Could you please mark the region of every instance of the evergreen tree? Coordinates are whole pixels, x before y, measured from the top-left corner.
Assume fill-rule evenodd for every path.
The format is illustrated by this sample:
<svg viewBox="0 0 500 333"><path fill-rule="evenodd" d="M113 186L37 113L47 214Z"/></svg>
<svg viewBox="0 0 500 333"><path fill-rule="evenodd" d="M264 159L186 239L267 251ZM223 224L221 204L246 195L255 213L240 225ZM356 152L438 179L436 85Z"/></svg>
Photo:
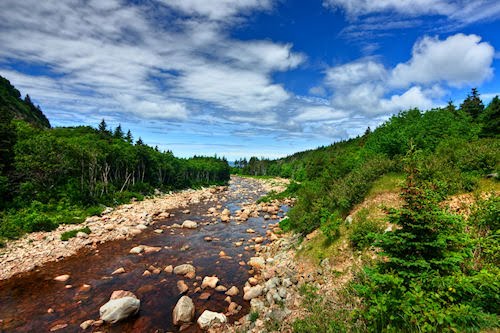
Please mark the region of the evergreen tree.
<svg viewBox="0 0 500 333"><path fill-rule="evenodd" d="M480 122L482 123L482 127L481 136L486 137L500 137L500 100L498 96L495 96L488 106L485 110L480 117Z"/></svg>
<svg viewBox="0 0 500 333"><path fill-rule="evenodd" d="M484 109L484 105L477 90L477 88L473 88L471 92L463 102L460 106L460 110L468 114L475 120L480 116Z"/></svg>
<svg viewBox="0 0 500 333"><path fill-rule="evenodd" d="M133 141L133 137L131 132L130 129L127 132L126 137L125 135L125 139L128 143L132 143Z"/></svg>
<svg viewBox="0 0 500 333"><path fill-rule="evenodd" d="M107 125L104 119L105 118L103 118L98 127L98 131L102 134L107 133L108 131L107 129Z"/></svg>
<svg viewBox="0 0 500 333"><path fill-rule="evenodd" d="M136 142L136 145L139 146L143 146L144 144L144 143L141 137L140 136Z"/></svg>
<svg viewBox="0 0 500 333"><path fill-rule="evenodd" d="M119 139L123 139L124 134L122 128L121 129L121 124L119 124L116 128L113 135L115 137L113 138Z"/></svg>

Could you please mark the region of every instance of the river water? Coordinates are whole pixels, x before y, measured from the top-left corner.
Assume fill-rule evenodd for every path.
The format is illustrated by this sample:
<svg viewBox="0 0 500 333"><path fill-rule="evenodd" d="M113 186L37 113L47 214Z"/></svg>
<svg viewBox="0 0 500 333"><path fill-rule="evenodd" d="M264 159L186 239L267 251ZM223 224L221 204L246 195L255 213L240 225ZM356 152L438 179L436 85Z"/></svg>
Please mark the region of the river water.
<svg viewBox="0 0 500 333"><path fill-rule="evenodd" d="M229 223L209 223L213 217L206 216L208 209L217 203L211 202L201 202L188 207L190 214L181 213L186 208L170 211L176 215L168 219L157 221L152 227L130 240L111 241L92 248L84 248L75 255L56 262L47 263L37 270L21 274L0 282L0 332L47 332L57 325L68 325L56 332L83 332L79 326L84 321L90 319L99 320L99 308L108 301L112 292L119 289L132 291L141 301L140 312L135 316L117 324L88 328L85 332L175 332L180 329L172 324L172 311L180 296L175 283L182 278L189 286L188 296L193 299L196 309L196 319L205 309L225 313L228 305L224 300L226 294L210 289L195 293L193 283L202 281L191 280L163 272L142 277L143 272L151 265L162 269L168 265L191 263L196 267L196 275L201 277L216 275L219 279L219 283L229 288L234 285L240 290L239 295L232 297L232 301L242 306L242 310L236 315L227 318L231 323L249 312L249 302L243 300L243 286L250 276L248 272L249 267L240 265L240 261L247 261L255 252L243 250L250 238L265 234L264 226L278 221L265 219L261 216L239 223L233 220ZM233 177L228 190L217 194L221 200L222 209L228 208L232 214L244 204L252 203L266 192L260 183L254 180ZM176 223L181 224L186 218L199 223L198 229L166 229L161 235L152 231ZM129 249L140 244L162 248L160 252L141 255L129 254ZM65 283L54 281L54 277L62 274L68 274L72 277ZM199 295L207 290L213 295L207 300L200 300ZM118 267L125 267L126 273L118 275L110 275ZM198 332L199 328L194 324L183 332ZM236 247L232 243L244 239L244 246ZM230 258L220 258L219 253L222 249ZM91 285L91 289L87 291L81 290L83 284ZM257 232L251 235L245 231L250 227ZM203 240L207 236L217 239L210 242ZM65 284L70 284L72 288L65 288Z"/></svg>

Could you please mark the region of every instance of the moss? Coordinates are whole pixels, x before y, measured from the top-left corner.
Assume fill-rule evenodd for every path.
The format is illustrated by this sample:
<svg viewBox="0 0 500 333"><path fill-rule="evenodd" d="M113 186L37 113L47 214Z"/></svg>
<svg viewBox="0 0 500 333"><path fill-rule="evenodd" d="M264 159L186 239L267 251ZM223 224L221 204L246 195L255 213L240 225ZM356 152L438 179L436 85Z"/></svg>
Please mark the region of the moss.
<svg viewBox="0 0 500 333"><path fill-rule="evenodd" d="M78 232L82 232L88 234L92 233L91 232L90 228L86 227L84 228L71 230L63 233L62 235L61 233L61 239L62 241L66 241L70 239L71 238L76 237L76 236Z"/></svg>

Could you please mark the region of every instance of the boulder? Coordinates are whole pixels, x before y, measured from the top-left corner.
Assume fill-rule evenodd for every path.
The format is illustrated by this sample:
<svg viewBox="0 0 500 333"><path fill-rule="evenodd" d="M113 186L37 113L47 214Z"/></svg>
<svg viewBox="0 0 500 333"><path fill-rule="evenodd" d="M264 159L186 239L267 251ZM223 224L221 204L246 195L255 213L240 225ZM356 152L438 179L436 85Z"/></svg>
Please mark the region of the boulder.
<svg viewBox="0 0 500 333"><path fill-rule="evenodd" d="M140 305L140 301L136 298L128 296L123 298L113 299L110 300L99 309L100 315L101 320L108 323L112 324L127 318L130 316L134 315L139 311Z"/></svg>
<svg viewBox="0 0 500 333"><path fill-rule="evenodd" d="M203 280L201 286L202 289L204 289L208 287L213 288L211 289L216 288L217 284L219 280L217 277L213 277L205 276Z"/></svg>
<svg viewBox="0 0 500 333"><path fill-rule="evenodd" d="M190 323L194 319L195 311L195 307L193 302L191 298L187 296L182 296L177 303L173 310L173 325L180 325L184 323Z"/></svg>
<svg viewBox="0 0 500 333"><path fill-rule="evenodd" d="M54 278L55 281L62 282L66 282L70 277L70 275L66 274L65 275L61 275Z"/></svg>
<svg viewBox="0 0 500 333"><path fill-rule="evenodd" d="M191 272L196 272L196 270L194 266L190 264L182 264L175 267L174 266L173 272L174 274L181 275L185 275Z"/></svg>
<svg viewBox="0 0 500 333"><path fill-rule="evenodd" d="M198 226L196 222L189 220L185 220L182 224L182 228L192 229L196 229Z"/></svg>
<svg viewBox="0 0 500 333"><path fill-rule="evenodd" d="M232 286L232 287L224 293L229 296L234 296L238 295L239 291L237 287L236 286Z"/></svg>
<svg viewBox="0 0 500 333"><path fill-rule="evenodd" d="M259 285L252 287L247 290L244 295L244 300L250 300L257 297L261 295L263 291L263 287Z"/></svg>
<svg viewBox="0 0 500 333"><path fill-rule="evenodd" d="M224 314L210 311L206 309L198 319L197 322L201 329L208 329L217 323L223 323L227 322L227 318Z"/></svg>
<svg viewBox="0 0 500 333"><path fill-rule="evenodd" d="M251 257L248 263L248 265L254 268L256 268L260 269L264 268L265 264L265 260L263 258L259 257Z"/></svg>
<svg viewBox="0 0 500 333"><path fill-rule="evenodd" d="M177 281L177 287L179 291L179 294L185 294L189 289L188 285L186 284L184 280L181 280Z"/></svg>

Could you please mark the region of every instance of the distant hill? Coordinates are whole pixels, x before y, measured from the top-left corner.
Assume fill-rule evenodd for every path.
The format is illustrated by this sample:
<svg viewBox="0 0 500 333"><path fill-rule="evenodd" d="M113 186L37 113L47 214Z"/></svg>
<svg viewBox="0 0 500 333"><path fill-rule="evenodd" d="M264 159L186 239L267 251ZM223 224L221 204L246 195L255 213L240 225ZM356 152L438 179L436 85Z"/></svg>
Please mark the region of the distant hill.
<svg viewBox="0 0 500 333"><path fill-rule="evenodd" d="M0 113L10 113L14 119L22 119L38 127L45 128L50 128L51 126L49 121L42 111L39 106L34 106L28 94L23 100L21 97L21 93L4 77L0 76Z"/></svg>

